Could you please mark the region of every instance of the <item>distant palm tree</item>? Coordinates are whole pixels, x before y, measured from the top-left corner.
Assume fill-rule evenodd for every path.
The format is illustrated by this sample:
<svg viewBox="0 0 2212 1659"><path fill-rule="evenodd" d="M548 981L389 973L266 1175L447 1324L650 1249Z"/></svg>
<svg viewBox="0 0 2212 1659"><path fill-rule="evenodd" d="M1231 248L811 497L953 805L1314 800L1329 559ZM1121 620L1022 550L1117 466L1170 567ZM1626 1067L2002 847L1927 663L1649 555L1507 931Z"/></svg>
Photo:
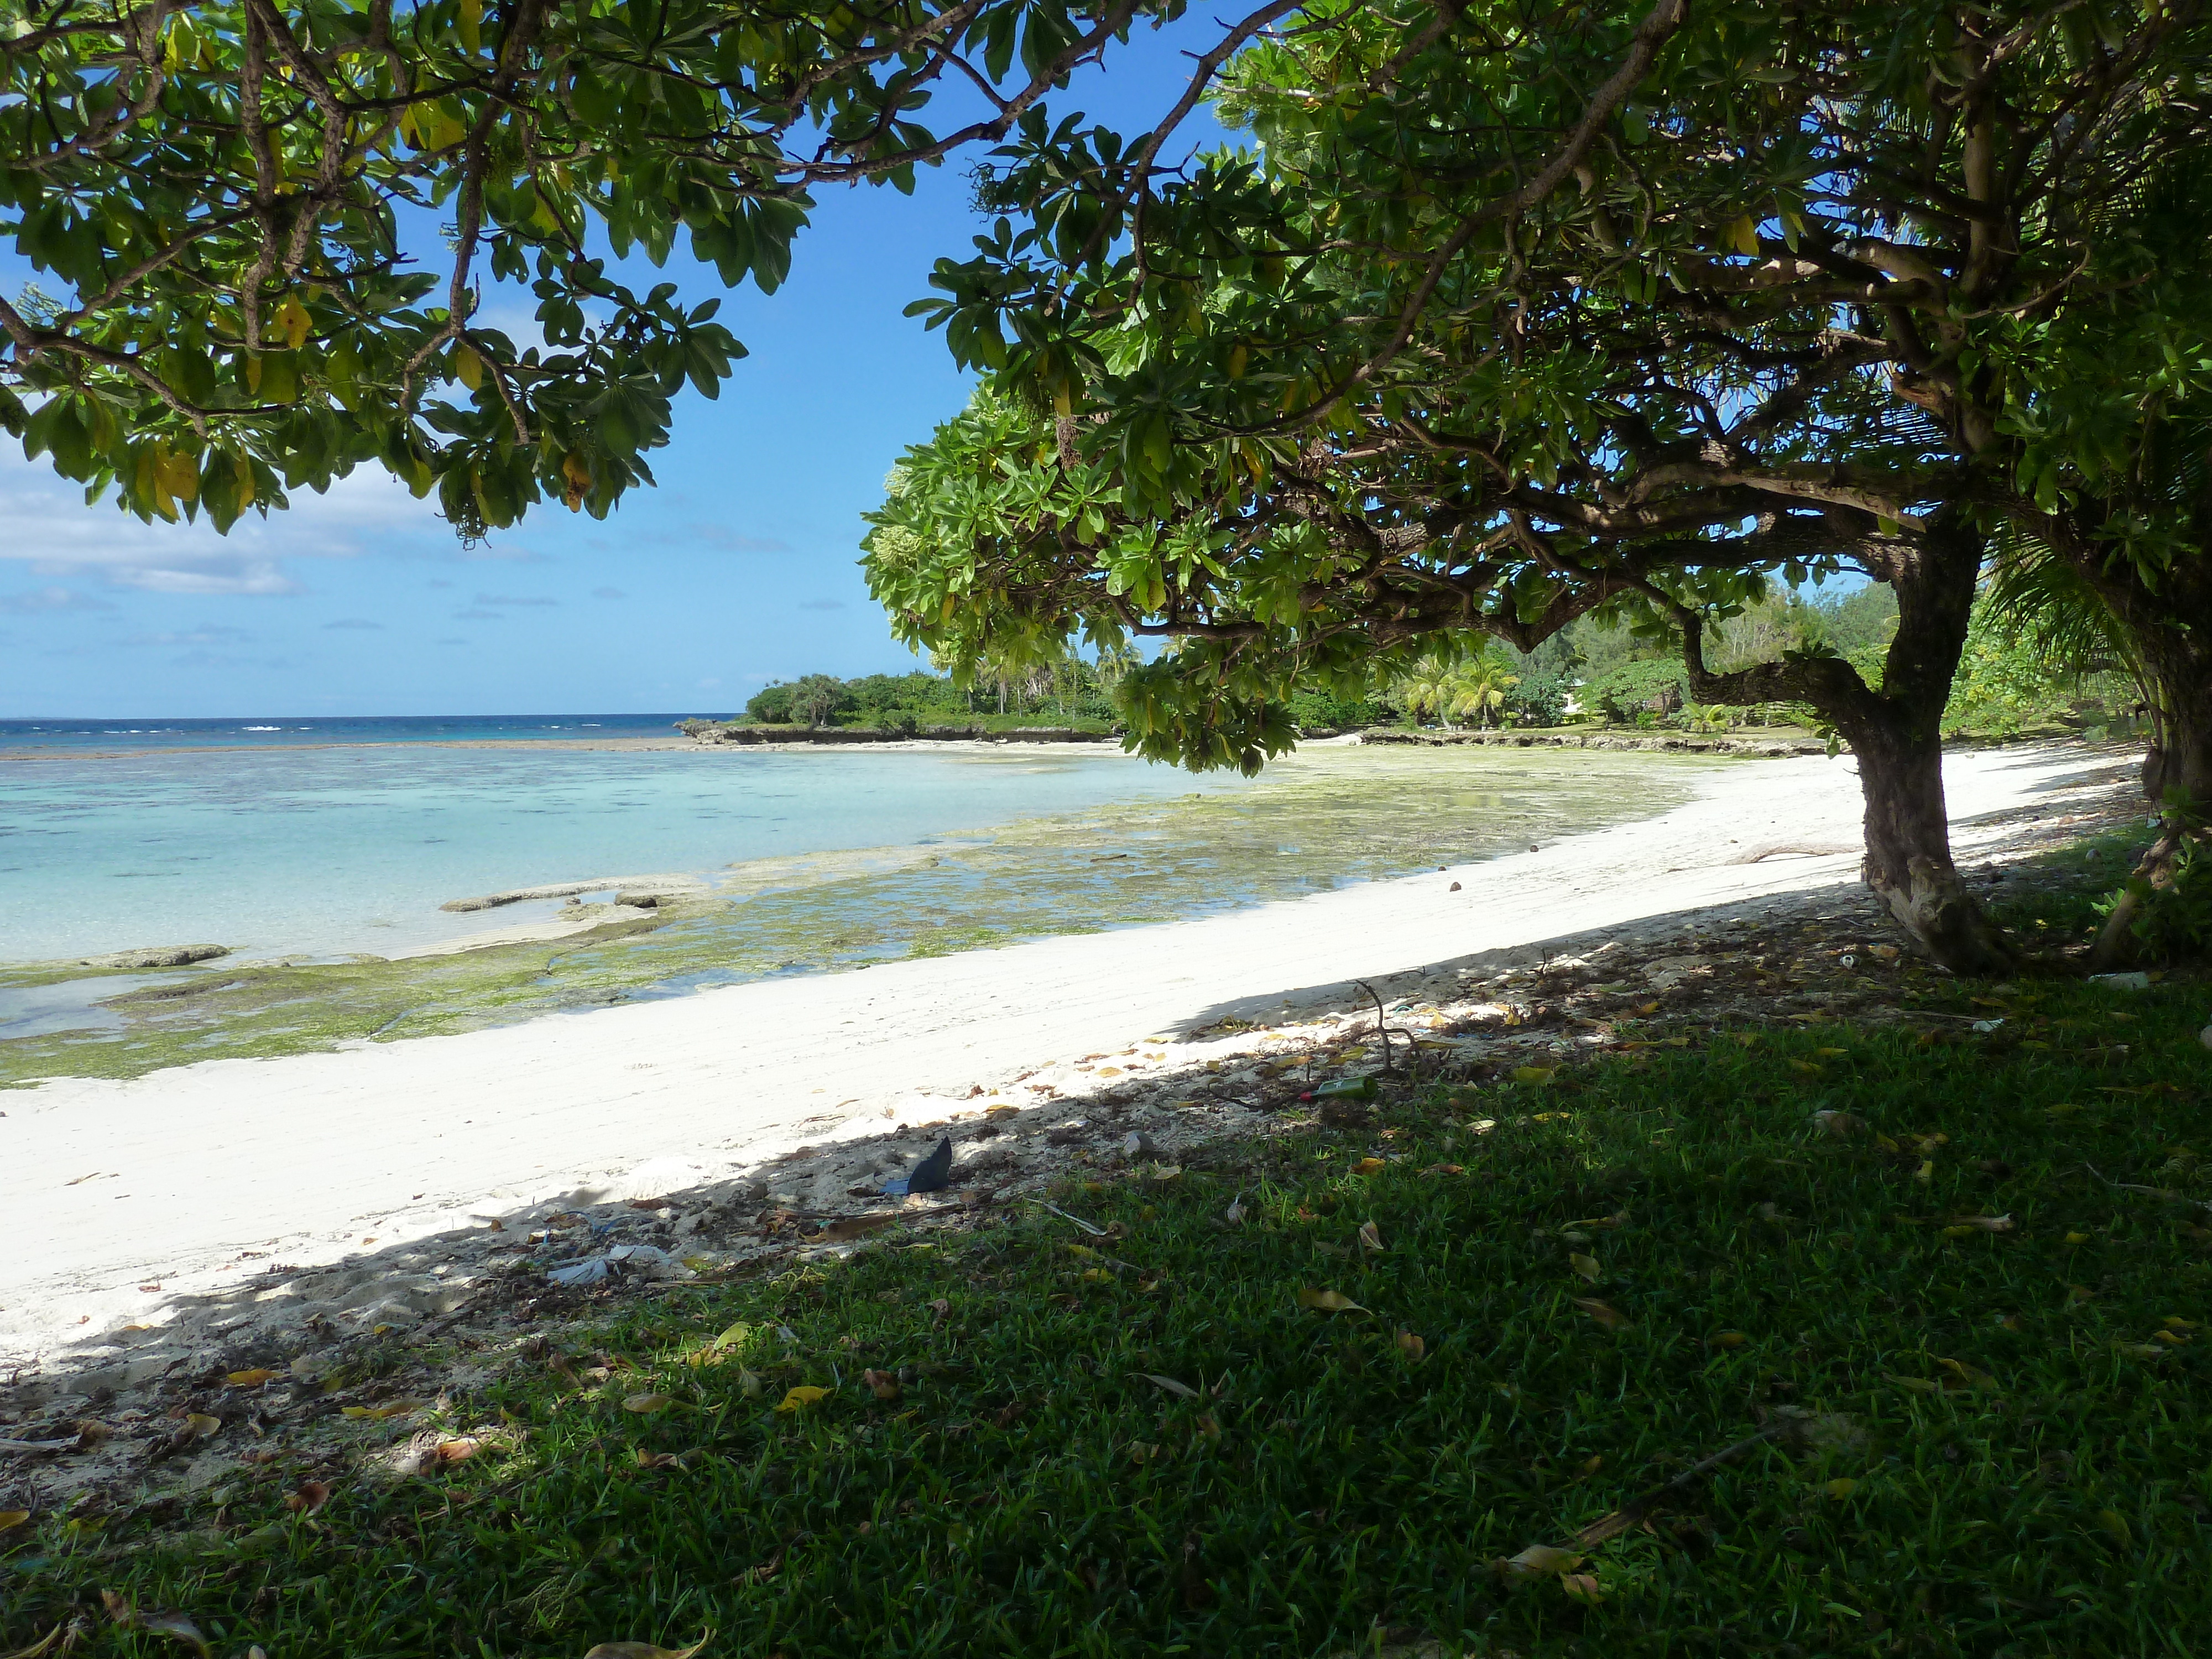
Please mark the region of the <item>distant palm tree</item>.
<svg viewBox="0 0 2212 1659"><path fill-rule="evenodd" d="M1479 726L1488 727L1495 713L1504 706L1507 692L1519 683L1519 677L1505 673L1503 664L1486 654L1459 670L1453 678L1450 708L1455 715L1474 715Z"/></svg>

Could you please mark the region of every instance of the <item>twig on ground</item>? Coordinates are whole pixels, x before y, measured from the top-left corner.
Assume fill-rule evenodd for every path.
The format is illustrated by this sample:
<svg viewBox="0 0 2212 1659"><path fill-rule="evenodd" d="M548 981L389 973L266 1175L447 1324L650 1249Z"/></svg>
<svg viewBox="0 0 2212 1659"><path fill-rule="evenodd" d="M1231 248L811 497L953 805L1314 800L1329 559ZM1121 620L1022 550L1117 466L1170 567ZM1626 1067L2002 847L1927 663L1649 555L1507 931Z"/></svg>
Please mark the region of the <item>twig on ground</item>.
<svg viewBox="0 0 2212 1659"><path fill-rule="evenodd" d="M1375 1002L1377 1022L1377 1036L1382 1048L1385 1074L1395 1074L1395 1069L1393 1048L1390 1040L1391 1034L1386 1024L1386 1016L1382 1000L1371 984L1363 979L1352 981L1363 988ZM1400 1033L1407 1037L1409 1048L1417 1055L1413 1039L1409 1033Z"/></svg>
<svg viewBox="0 0 2212 1659"><path fill-rule="evenodd" d="M2167 1201L2183 1204L2212 1212L2212 1202L2195 1200L2176 1190L2139 1184L2118 1182L2105 1176L2093 1166L2086 1164L2081 1166L2097 1179L2113 1188L2155 1197Z"/></svg>
<svg viewBox="0 0 2212 1659"><path fill-rule="evenodd" d="M1662 1485L1632 1500L1629 1504L1580 1530L1569 1541L1569 1547L1581 1549L1595 1547L1643 1522L1650 1514L1701 1480L1708 1474L1759 1444L1787 1434L1800 1425L1796 1419L1779 1419L1757 1433L1707 1457Z"/></svg>
<svg viewBox="0 0 2212 1659"><path fill-rule="evenodd" d="M1033 1198L1029 1200L1045 1210L1070 1222L1093 1237L1105 1237L1108 1230L1074 1216L1043 1200Z"/></svg>

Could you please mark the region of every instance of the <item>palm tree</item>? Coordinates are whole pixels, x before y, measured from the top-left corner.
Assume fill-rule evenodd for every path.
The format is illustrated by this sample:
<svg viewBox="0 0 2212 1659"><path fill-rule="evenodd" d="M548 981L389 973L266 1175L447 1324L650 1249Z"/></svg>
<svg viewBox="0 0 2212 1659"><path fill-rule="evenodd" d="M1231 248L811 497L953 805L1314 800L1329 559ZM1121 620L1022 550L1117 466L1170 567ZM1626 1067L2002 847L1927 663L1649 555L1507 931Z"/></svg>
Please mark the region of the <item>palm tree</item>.
<svg viewBox="0 0 2212 1659"><path fill-rule="evenodd" d="M1509 690L1519 684L1519 677L1504 672L1503 663L1486 654L1462 668L1452 678L1451 710L1457 714L1474 714L1478 726L1489 726L1493 714L1504 707Z"/></svg>

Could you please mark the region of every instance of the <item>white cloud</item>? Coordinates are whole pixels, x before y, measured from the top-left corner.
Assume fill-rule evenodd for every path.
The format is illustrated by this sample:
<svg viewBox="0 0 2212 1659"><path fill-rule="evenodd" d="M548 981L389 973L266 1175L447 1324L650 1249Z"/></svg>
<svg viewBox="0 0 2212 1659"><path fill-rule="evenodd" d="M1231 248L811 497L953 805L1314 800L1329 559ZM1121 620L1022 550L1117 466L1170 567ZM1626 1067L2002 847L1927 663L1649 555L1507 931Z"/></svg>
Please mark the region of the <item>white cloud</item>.
<svg viewBox="0 0 2212 1659"><path fill-rule="evenodd" d="M99 583L108 587L189 595L276 595L303 591L283 565L290 558L347 558L361 553L370 534L446 531L428 502L417 501L381 470L362 468L320 495L305 489L290 494L291 507L266 518L248 514L224 538L206 522L145 525L107 500L87 505L78 487L13 451L0 452L0 521L9 527L0 544L0 559L25 564L35 575Z"/></svg>

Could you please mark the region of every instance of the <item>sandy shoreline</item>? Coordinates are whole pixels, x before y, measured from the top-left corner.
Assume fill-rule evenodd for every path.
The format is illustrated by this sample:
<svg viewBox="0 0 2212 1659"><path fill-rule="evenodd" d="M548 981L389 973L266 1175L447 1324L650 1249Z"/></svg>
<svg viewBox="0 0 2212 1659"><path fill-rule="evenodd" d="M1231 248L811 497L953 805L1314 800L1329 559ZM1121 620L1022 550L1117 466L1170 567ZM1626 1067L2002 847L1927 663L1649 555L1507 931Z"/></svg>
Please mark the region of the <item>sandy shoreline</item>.
<svg viewBox="0 0 2212 1659"><path fill-rule="evenodd" d="M1525 854L1190 921L743 986L507 1027L274 1060L214 1061L120 1083L67 1079L0 1096L0 1205L15 1224L0 1276L0 1363L58 1362L116 1323L160 1319L165 1304L258 1259L309 1267L572 1194L645 1197L726 1178L810 1143L946 1115L973 1091L1142 1041L1170 1067L1194 1033L1228 1015L1341 1001L1346 983L1741 900L1855 881L1860 801L1849 758L1781 761L1714 772L1686 805ZM1947 771L1962 863L1989 842L1992 818L2057 798L2098 757L2075 746L1954 756Z"/></svg>

